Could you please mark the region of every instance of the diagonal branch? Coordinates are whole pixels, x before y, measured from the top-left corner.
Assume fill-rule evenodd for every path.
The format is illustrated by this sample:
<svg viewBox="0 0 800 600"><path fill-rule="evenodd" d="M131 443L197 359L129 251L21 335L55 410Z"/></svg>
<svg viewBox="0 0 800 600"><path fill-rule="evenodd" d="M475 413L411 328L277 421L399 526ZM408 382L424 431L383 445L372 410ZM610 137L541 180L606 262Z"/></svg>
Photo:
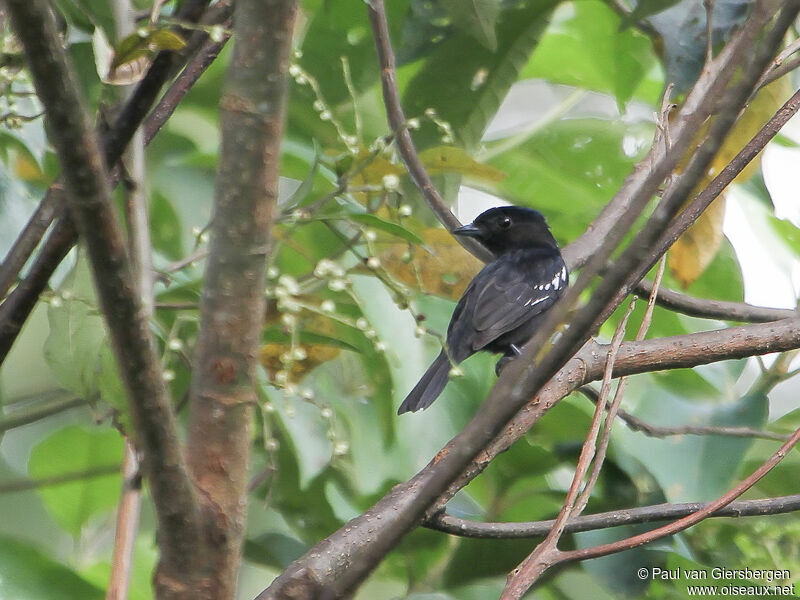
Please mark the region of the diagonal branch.
<svg viewBox="0 0 800 600"><path fill-rule="evenodd" d="M112 345L136 427L137 441L144 453L143 465L150 484L158 518L162 552L160 570L175 575L185 570L191 563L201 529L197 500L179 444L175 419L164 382L154 340L131 273L122 232L114 211L105 165L99 142L93 130L73 72L57 33L56 24L48 3L43 0L13 0L6 3L16 31L23 45L38 95L45 108L50 134L62 168L70 213L86 243L102 311L109 328Z"/></svg>

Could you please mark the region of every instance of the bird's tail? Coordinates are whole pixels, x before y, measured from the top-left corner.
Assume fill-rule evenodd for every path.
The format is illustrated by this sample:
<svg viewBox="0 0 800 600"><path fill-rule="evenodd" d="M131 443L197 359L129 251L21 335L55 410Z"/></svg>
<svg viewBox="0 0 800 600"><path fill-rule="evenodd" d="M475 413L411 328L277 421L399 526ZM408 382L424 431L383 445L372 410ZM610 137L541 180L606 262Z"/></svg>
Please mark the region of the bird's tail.
<svg viewBox="0 0 800 600"><path fill-rule="evenodd" d="M425 409L433 403L441 393L446 385L448 380L448 376L451 366L450 362L444 351L442 351L408 395L398 409L398 415L409 411L413 412L421 409Z"/></svg>

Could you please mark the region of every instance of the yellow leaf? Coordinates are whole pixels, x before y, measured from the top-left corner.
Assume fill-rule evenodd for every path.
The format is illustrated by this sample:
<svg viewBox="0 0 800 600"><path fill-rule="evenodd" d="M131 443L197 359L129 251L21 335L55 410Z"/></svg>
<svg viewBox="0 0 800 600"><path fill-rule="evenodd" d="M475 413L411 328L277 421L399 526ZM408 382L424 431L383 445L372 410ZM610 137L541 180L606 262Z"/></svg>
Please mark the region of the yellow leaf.
<svg viewBox="0 0 800 600"><path fill-rule="evenodd" d="M419 158L431 176L446 173L458 173L465 176L495 182L500 181L505 178L506 174L492 166L477 162L462 148L450 146L437 146L426 150L420 153Z"/></svg>
<svg viewBox="0 0 800 600"><path fill-rule="evenodd" d="M38 164L31 158L27 155L19 154L14 161L14 172L19 178L27 182L34 182L41 183L45 181L44 173L40 169Z"/></svg>
<svg viewBox="0 0 800 600"><path fill-rule="evenodd" d="M698 219L675 243L669 253L668 263L672 273L685 288L699 277L713 260L720 246L723 236L722 227L724 219L725 205L724 191ZM783 77L760 90L748 107L733 127L725 141L712 162L708 172L700 181L690 197L690 201L726 166L775 113L792 91L788 77ZM738 183L746 181L757 171L760 161L760 154L732 181ZM709 126L708 122L701 130L697 138L698 143L707 134ZM688 154L684 159L682 167L688 160Z"/></svg>
<svg viewBox="0 0 800 600"><path fill-rule="evenodd" d="M292 349L291 343L269 342L260 347L259 358L270 381L276 384L276 376L279 371L287 371L288 375L287 383L298 383L312 370L321 364L338 356L341 348L332 345L314 344L307 344L300 346L306 355L302 358L296 357L289 361L285 362L287 355ZM297 315L299 324L303 331L329 336L335 336L335 326L331 320L320 314L304 310ZM266 326L273 325L279 321L281 314L274 309L268 311L265 321Z"/></svg>
<svg viewBox="0 0 800 600"><path fill-rule="evenodd" d="M725 196L720 196L712 202L697 221L677 240L668 253L668 264L673 275L679 282L684 289L698 278L712 261L720 247L723 236L723 223L725 208Z"/></svg>
<svg viewBox="0 0 800 600"><path fill-rule="evenodd" d="M422 248L415 248L412 261L404 260L403 256L408 251L409 245L402 243L392 244L381 256L381 262L395 279L411 287L422 287L423 291L455 300L460 297L473 277L484 266L481 262L462 248L449 232L440 228L427 228L421 235L429 252Z"/></svg>
<svg viewBox="0 0 800 600"><path fill-rule="evenodd" d="M156 51L168 50L173 51L178 51L183 49L187 44L180 35L169 29L163 28L152 31L148 37L148 44L151 50Z"/></svg>

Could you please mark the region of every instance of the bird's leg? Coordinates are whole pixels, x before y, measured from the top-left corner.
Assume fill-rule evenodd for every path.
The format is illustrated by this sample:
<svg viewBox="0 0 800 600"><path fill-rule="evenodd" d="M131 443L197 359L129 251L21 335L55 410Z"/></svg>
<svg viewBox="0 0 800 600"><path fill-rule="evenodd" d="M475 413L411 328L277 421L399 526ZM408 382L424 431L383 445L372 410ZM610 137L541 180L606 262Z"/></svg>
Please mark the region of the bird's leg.
<svg viewBox="0 0 800 600"><path fill-rule="evenodd" d="M500 358L496 364L495 371L497 376L499 376L503 369L508 363L516 358L521 354L521 350L514 344L510 344L508 349L504 355Z"/></svg>

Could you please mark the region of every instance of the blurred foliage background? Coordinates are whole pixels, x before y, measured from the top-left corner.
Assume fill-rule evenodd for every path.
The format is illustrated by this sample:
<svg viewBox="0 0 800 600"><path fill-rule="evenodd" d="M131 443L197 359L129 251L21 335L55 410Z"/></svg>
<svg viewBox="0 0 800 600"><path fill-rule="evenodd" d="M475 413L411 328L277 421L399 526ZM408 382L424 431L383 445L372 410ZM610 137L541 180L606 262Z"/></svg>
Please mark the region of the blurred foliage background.
<svg viewBox="0 0 800 600"><path fill-rule="evenodd" d="M398 161L383 112L377 62L364 4L350 0L304 0L293 65L291 99L281 161L281 192L271 260L257 424L252 442L252 493L240 597L249 599L295 558L422 467L468 420L494 383L494 358L473 356L430 411L396 418L395 408L436 354L456 299L480 265L439 228ZM674 82L677 102L699 73L706 42L702 2L641 0L630 17L599 0L488 0L464 4L450 0L392 0L388 6L404 108L424 163L465 221L476 214L476 198L532 206L544 213L562 245L581 235L649 147L665 82ZM0 598L102 598L108 575L127 414L83 254L72 251L0 372ZM230 46L196 84L147 151L147 189L158 281L154 324L176 406L187 392L219 140L217 107ZM800 544L796 517L786 515L755 519L709 521L659 544L569 567L551 576L531 596L537 598L684 598L685 582L649 582L635 577L639 566L783 568L800 577ZM776 442L715 436L648 437L619 424L612 438L610 457L587 512L654 503L711 500L768 457ZM764 390L761 362L743 360L633 377L623 407L654 425L727 424L789 432L800 426L795 381ZM559 508L594 406L578 394L557 405L533 430L450 502L449 512L474 519L507 521L551 518ZM510 570L531 550L533 541L474 541L420 529L407 537L363 587L358 598L477 599L497 597ZM6 26L0 41L0 250L4 255L58 171L15 40ZM746 294L739 259L723 233L724 204L720 201L671 260L664 285L704 298L742 300ZM59 0L66 41L94 112L111 103L116 90L103 81L115 48L118 63L141 58L142 52L125 55L106 1ZM758 168L735 186L736 200L786 275L800 257L800 234L785 211L776 215L777 193ZM785 99L793 84L784 76L753 104L715 167L718 171ZM131 599L148 599L156 550L152 511L146 504L140 529ZM657 308L650 337L682 334L722 326ZM798 458L794 453L748 494L753 497L794 493ZM744 0L715 0L714 46L723 44L750 7ZM570 546L594 545L641 530L626 527L565 537ZM163 50L176 42L145 22L138 35ZM775 142L787 153L797 146L787 134ZM600 333L608 339L618 319L616 314ZM165 23L174 7L168 2L161 15Z"/></svg>

